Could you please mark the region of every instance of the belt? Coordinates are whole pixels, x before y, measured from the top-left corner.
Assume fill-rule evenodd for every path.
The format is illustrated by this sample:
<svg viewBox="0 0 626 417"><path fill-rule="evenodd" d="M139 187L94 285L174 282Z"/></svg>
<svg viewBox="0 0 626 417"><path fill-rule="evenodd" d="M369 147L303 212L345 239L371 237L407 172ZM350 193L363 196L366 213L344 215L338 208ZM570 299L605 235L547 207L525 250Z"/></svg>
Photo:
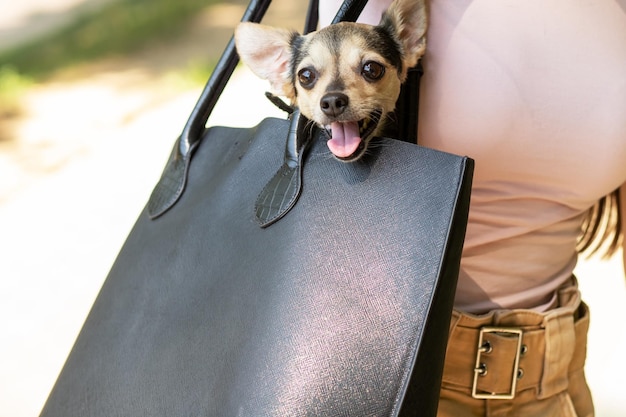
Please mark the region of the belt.
<svg viewBox="0 0 626 417"><path fill-rule="evenodd" d="M485 324L472 318L463 321L463 314L455 311L449 339L443 378L444 387L470 392L475 399L506 400L513 399L518 392L535 388L538 399L546 398L568 389L569 374L582 370L584 366L586 353L586 336L589 324L587 307L578 300L579 308L569 308L569 314L549 314L539 323L519 326L511 325L517 321L524 322L524 315L536 315L540 314L521 310L508 315L505 326L501 323L474 326L474 324Z"/></svg>

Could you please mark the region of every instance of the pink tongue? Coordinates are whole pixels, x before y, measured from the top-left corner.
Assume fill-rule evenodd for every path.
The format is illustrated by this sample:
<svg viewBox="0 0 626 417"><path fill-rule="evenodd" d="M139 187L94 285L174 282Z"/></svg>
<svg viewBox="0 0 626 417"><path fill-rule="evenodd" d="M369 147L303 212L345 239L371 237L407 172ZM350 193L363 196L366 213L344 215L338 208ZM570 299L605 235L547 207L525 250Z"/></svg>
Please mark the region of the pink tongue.
<svg viewBox="0 0 626 417"><path fill-rule="evenodd" d="M344 123L334 122L331 125L332 138L327 143L328 147L334 155L340 158L345 158L355 153L361 141L359 134L358 122L348 122Z"/></svg>

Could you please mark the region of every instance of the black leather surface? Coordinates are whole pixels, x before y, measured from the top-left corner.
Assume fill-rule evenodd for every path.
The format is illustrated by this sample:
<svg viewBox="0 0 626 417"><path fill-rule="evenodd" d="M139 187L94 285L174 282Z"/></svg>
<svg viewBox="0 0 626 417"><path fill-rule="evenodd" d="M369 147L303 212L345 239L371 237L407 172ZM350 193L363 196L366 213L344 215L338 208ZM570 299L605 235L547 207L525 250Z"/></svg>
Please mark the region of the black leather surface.
<svg viewBox="0 0 626 417"><path fill-rule="evenodd" d="M306 151L312 140L313 125L305 118L301 116L297 108L290 117L291 122L286 140L283 164L262 190L257 198L255 206L256 218L261 227L266 227L276 222L286 215L296 203L302 191L302 173L303 159Z"/></svg>
<svg viewBox="0 0 626 417"><path fill-rule="evenodd" d="M297 203L279 222L262 229L255 219L254 202L282 162L289 121L269 118L253 129L210 128L192 157L186 189L175 206L154 221L143 211L103 286L41 416L356 416L435 415L447 334L467 216L473 161L394 140L383 140L368 161L348 165L332 158L322 138L317 139L305 156L302 174L302 192Z"/></svg>
<svg viewBox="0 0 626 417"><path fill-rule="evenodd" d="M367 3L367 0L344 0L340 6L338 11L336 15L331 23L333 24L338 23L344 21L356 21L360 15L363 9Z"/></svg>
<svg viewBox="0 0 626 417"><path fill-rule="evenodd" d="M196 142L186 153L182 153L180 145L173 148L165 168L159 181L153 190L147 205L148 213L151 218L155 218L161 215L177 202L185 188L187 180L187 175L193 151L197 145ZM176 143L180 144L180 137Z"/></svg>

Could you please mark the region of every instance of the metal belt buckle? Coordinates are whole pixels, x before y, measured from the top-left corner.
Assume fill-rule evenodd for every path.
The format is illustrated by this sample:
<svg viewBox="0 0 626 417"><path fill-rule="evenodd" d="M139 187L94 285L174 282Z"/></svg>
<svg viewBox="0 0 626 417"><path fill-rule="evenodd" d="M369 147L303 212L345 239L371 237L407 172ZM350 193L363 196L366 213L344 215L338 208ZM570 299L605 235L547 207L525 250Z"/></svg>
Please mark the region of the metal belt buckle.
<svg viewBox="0 0 626 417"><path fill-rule="evenodd" d="M477 354L474 372L474 376L472 390L472 397L476 399L505 399L510 400L515 397L519 365L522 348L522 330L516 328L494 327L484 327L480 329ZM480 393L477 389L479 377L486 375L487 371L486 365L480 361L482 354L491 352L491 347L489 343L483 340L486 333L494 333L505 336L517 337L518 342L516 354L514 360L514 365L511 380L511 390L507 393L491 393L482 391Z"/></svg>

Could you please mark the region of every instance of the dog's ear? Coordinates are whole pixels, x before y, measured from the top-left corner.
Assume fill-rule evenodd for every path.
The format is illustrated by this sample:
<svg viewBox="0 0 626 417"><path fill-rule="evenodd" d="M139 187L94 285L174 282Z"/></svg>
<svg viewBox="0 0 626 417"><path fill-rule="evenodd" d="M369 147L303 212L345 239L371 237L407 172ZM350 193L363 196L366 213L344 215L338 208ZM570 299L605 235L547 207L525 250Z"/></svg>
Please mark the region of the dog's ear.
<svg viewBox="0 0 626 417"><path fill-rule="evenodd" d="M238 53L242 61L258 76L269 81L275 94L287 96L291 100L295 99L295 90L292 80L291 68L292 56L292 41L299 36L296 32L253 23L244 22L239 24L235 30L235 42Z"/></svg>
<svg viewBox="0 0 626 417"><path fill-rule="evenodd" d="M379 26L392 35L401 45L403 62L404 65L403 72L404 76L408 68L414 67L425 52L426 48L426 33L428 26L428 10L426 0L394 0L383 15Z"/></svg>

